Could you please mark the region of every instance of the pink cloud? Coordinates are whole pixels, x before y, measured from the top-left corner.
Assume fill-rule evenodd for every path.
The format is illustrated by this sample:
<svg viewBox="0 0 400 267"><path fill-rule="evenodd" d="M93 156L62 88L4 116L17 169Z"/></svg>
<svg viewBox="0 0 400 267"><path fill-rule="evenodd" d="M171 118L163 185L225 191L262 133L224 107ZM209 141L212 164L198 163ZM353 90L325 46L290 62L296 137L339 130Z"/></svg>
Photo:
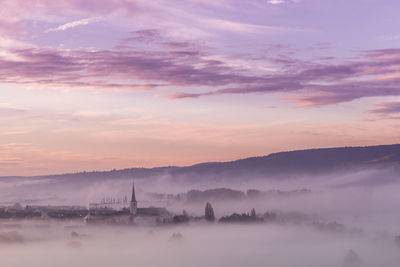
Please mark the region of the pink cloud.
<svg viewBox="0 0 400 267"><path fill-rule="evenodd" d="M385 103L376 104L377 108L375 109L370 110L371 113L380 114L399 114L400 112L400 102L383 102Z"/></svg>
<svg viewBox="0 0 400 267"><path fill-rule="evenodd" d="M91 51L81 50L67 51L48 48L44 49L33 48L13 50L9 51L17 60L0 59L0 77L3 82L14 83L31 83L57 85L76 87L104 87L123 90L147 90L161 86L170 86L186 88L194 86L214 87L218 89L194 93L188 92L178 92L167 95L168 98L177 99L228 94L268 93L272 92L291 93L298 93L293 99L301 104L307 106L318 106L350 101L359 98L377 96L393 96L400 95L400 78L383 79L377 78L370 78L370 75L386 75L395 73L400 64L400 50L388 50L387 56L383 51L369 51L366 56L358 61L333 65L323 64L305 64L302 69L263 75L248 75L215 59L207 59L205 50L188 43L172 45L173 49L167 49L165 45L170 46L168 40L162 38L156 30L136 32L132 38L123 42L152 42L165 48L146 50L136 49L128 45L123 49Z"/></svg>
<svg viewBox="0 0 400 267"><path fill-rule="evenodd" d="M33 1L15 0L3 0L1 3L0 18L0 31L1 35L18 39L23 39L31 29L26 23L27 21L42 22L48 22L53 23L56 21L63 21L68 24L68 20L80 18L81 20L90 17L94 17L99 18L113 13L118 12L122 15L130 16L134 14L138 14L156 12L155 9L141 5L139 0L59 0L55 1L49 0L37 0Z"/></svg>
<svg viewBox="0 0 400 267"><path fill-rule="evenodd" d="M299 66L297 70L288 71L271 76L258 77L252 81L235 87L226 88L200 93L183 93L171 94L170 97L175 98L193 98L210 95L259 93L280 92L286 93L289 92L298 94L293 99L302 105L307 106L319 106L346 102L365 97L382 96L395 96L400 95L400 79L395 77L383 79L378 76L385 75L396 74L400 65L400 50L394 49L389 49L385 55L385 50L378 50L368 51L364 57L357 61L344 62L340 64L333 65L323 64L314 64L306 63L303 67ZM378 77L371 77L375 75Z"/></svg>
<svg viewBox="0 0 400 267"><path fill-rule="evenodd" d="M124 49L104 50L93 51L81 50L70 51L51 48L41 48L18 49L8 51L16 60L0 58L0 77L3 82L14 83L29 83L76 86L105 86L113 88L133 88L144 87L148 88L159 85L188 86L220 86L237 83L249 83L260 78L237 74L232 68L225 66L221 61L202 58L203 52L196 47L181 43L172 44L163 39L159 43L164 49L146 50L136 49L128 46ZM137 84L137 80L143 81L141 86ZM107 82L116 80L125 82ZM165 49L170 45L172 49ZM145 34L141 33L140 38ZM132 85L132 80L136 81Z"/></svg>
<svg viewBox="0 0 400 267"><path fill-rule="evenodd" d="M3 82L20 84L25 83L58 86L104 88L116 90L149 90L156 87L175 87L177 92L166 92L166 96L173 99L196 98L215 95L234 94L268 93L275 92L295 94L293 99L302 105L311 106L328 105L371 96L391 96L400 95L400 82L397 78L383 79L379 76L397 74L400 66L400 49L386 49L365 51L358 60L347 60L340 63L325 63L307 62L293 58L287 55L281 55L287 46L278 44L269 46L262 54L246 55L253 58L259 56L260 60L280 66L275 73L254 72L250 74L221 60L211 59L212 55L209 50L192 41L182 40L173 40L164 36L163 32L158 29L151 28L131 32L128 37L120 40L113 49L91 50L60 50L53 48L33 48L7 50L9 54L18 60L7 58L0 58L0 78ZM146 10L138 0L65 0L55 1L43 0L28 2L19 0L13 1L7 0L0 15L4 15L10 10L15 10L15 18L5 21L5 25L11 24L17 28L19 22L26 14L33 13L59 15L66 13L84 14L96 17L118 10L135 13ZM88 22L85 20L76 20L74 25ZM320 44L321 48L326 48L329 44ZM279 56L271 56L274 52L279 52ZM7 27L2 27L0 22L0 32ZM195 88L194 92L187 88Z"/></svg>

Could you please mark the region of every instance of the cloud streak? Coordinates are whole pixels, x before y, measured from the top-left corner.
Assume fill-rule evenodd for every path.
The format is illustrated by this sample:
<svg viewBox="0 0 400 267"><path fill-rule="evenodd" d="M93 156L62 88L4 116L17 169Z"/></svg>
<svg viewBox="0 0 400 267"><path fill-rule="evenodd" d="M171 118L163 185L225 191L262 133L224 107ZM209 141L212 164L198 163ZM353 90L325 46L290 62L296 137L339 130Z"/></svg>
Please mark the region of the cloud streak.
<svg viewBox="0 0 400 267"><path fill-rule="evenodd" d="M168 98L178 99L227 94L241 94L278 92L295 94L293 99L304 106L320 106L350 101L364 97L400 95L400 80L397 76L400 63L400 49L375 50L366 52L361 59L333 65L325 64L302 63L296 64L298 69L282 70L272 74L250 75L219 60L211 59L203 49L189 43L170 42L160 37L158 31L151 30L134 33L132 37L124 39L124 49L90 51L84 50L67 51L48 48L31 48L8 51L19 60L0 59L0 78L3 83L27 83L82 87L106 88L126 90L149 90L159 87L172 86L185 89L189 87L206 88L214 87L218 89L199 92L177 92L167 95ZM155 42L163 48L146 51L134 48L128 44Z"/></svg>
<svg viewBox="0 0 400 267"><path fill-rule="evenodd" d="M400 102L385 102L383 103L377 104L378 108L370 110L371 113L380 114L393 114L400 113Z"/></svg>
<svg viewBox="0 0 400 267"><path fill-rule="evenodd" d="M101 18L97 17L92 17L94 18L87 18L66 23L55 28L50 29L46 32L54 32L63 31L74 28L80 26L82 26L97 22L101 21Z"/></svg>
<svg viewBox="0 0 400 267"><path fill-rule="evenodd" d="M267 3L275 5L278 5L288 3L298 3L301 1L299 0L267 0Z"/></svg>
<svg viewBox="0 0 400 267"><path fill-rule="evenodd" d="M344 62L340 64L314 64L310 62L296 64L294 60L289 61L287 67L295 65L297 69L290 68L290 71L282 71L272 76L259 76L251 82L238 86L199 93L179 93L171 94L169 97L176 99L183 98L197 98L203 96L229 94L267 93L271 92L296 93L294 100L304 106L319 106L346 102L365 97L382 96L395 96L400 95L400 78L397 77L400 64L400 49L387 49L385 50L376 50L368 51L357 61ZM282 62L285 68L286 62Z"/></svg>
<svg viewBox="0 0 400 267"><path fill-rule="evenodd" d="M235 73L235 69L225 66L223 62L213 59L206 59L201 48L188 42L176 42L159 37L159 33L154 30L134 32L132 37L122 40L121 45L114 49L93 51L85 50L60 50L53 48L32 48L12 50L8 51L16 60L12 60L8 58L0 58L0 78L2 82L19 84L24 83L58 85L76 87L84 86L118 88L137 90L149 89L159 86L222 86L237 83L248 83L259 78ZM156 48L151 50L134 47L139 44L145 44L149 42L155 43Z"/></svg>

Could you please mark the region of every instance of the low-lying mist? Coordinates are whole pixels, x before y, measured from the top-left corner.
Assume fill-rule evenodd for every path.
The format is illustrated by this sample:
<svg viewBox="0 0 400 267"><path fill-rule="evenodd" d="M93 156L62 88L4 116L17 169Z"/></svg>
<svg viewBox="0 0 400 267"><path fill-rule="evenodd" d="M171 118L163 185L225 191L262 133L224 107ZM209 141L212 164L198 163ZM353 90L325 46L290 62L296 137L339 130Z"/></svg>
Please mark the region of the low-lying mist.
<svg viewBox="0 0 400 267"><path fill-rule="evenodd" d="M145 223L123 226L86 226L82 220L26 220L4 219L0 220L0 248L3 253L2 266L52 266L214 266L273 266L336 267L345 266L386 267L397 266L400 259L400 229L399 194L400 186L398 173L391 169L370 169L311 176L258 178L253 176L243 180L222 179L218 182L205 178L194 183L178 183L168 176L149 179L136 179L135 184L138 207L164 207L173 214L182 214L183 209L193 218L201 218L204 214L205 202L211 202L217 221L208 224L203 220L194 220L187 223L148 227ZM6 206L19 202L23 205L73 205L86 206L105 197L130 197L132 178L120 179L83 180L19 179L14 184L12 179L0 181L1 205ZM217 219L236 213L249 213L253 207L261 218L265 214L276 214L276 220L252 223L219 223ZM195 192L196 198L190 197L191 192Z"/></svg>
<svg viewBox="0 0 400 267"><path fill-rule="evenodd" d="M286 266L323 267L357 266L374 267L378 266L397 267L400 259L399 249L392 238L384 237L379 239L362 236L329 233L302 226L266 224L249 225L201 224L191 224L172 227L159 227L155 228L139 227L77 227L72 229L61 224L56 224L46 227L36 225L32 222L11 231L18 231L19 239L6 241L0 236L2 255L2 266L23 267L21 266L44 267L96 266L101 267L116 266L120 267L143 266L213 266L218 267L231 266ZM355 253L357 259L347 259L350 249ZM2 228L2 235L11 230Z"/></svg>

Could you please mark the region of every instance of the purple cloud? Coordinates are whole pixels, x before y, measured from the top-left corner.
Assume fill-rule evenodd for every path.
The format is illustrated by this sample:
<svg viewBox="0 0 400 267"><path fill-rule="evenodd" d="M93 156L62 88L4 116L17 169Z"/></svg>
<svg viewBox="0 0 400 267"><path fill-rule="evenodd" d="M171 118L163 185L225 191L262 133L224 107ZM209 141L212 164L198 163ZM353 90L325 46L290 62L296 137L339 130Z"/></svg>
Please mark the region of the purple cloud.
<svg viewBox="0 0 400 267"><path fill-rule="evenodd" d="M378 108L370 110L371 113L382 114L391 114L400 113L400 102L385 102L383 103L377 104Z"/></svg>
<svg viewBox="0 0 400 267"><path fill-rule="evenodd" d="M104 87L123 90L147 90L157 87L167 86L185 90L192 87L196 87L196 93L183 91L167 94L168 98L178 99L227 94L241 94L278 92L295 94L294 100L301 104L315 106L333 104L366 97L379 96L400 96L400 78L395 78L400 66L400 49L387 49L367 51L357 60L333 64L308 62L291 58L287 56L273 59L267 57L260 59L280 65L281 69L274 72L259 72L251 74L240 68L217 59L210 54L208 49L191 41L178 41L167 38L157 29L147 29L131 32L129 37L122 39L114 49L93 51L83 50L60 50L52 48L38 48L20 49L8 51L17 59L0 58L0 81L11 83L31 83L83 87ZM251 60L245 55L245 60Z"/></svg>
<svg viewBox="0 0 400 267"><path fill-rule="evenodd" d="M170 95L170 97L177 98L184 98L205 96L209 95L232 94L262 93L275 92L292 92L301 91L301 95L295 97L294 99L304 105L316 106L333 104L337 103L350 101L364 97L383 96L395 96L400 95L400 79L387 77L374 77L374 75L387 75L396 74L400 66L400 50L396 49L388 49L387 55L384 50L378 50L368 51L359 61L351 61L333 65L323 64L313 64L309 62L289 63L296 66L297 70L292 68L288 71L271 76L258 77L251 82L243 85L199 93L192 94L188 93L182 93Z"/></svg>
<svg viewBox="0 0 400 267"><path fill-rule="evenodd" d="M115 88L123 88L128 89L130 85L135 90L140 80L139 87L147 84L147 90L151 85L156 86L166 85L175 86L223 86L234 84L252 83L263 78L244 75L237 72L234 68L226 66L223 62L213 59L207 59L201 47L189 42L173 42L165 38L156 30L143 30L132 33L132 37L121 40L123 47L118 46L114 49L93 51L81 50L59 50L52 48L38 48L20 49L8 51L15 59L0 58L0 81L11 83L32 83L75 86L105 86ZM154 44L152 49L138 48L134 46L149 43ZM119 82L109 82L118 80Z"/></svg>
<svg viewBox="0 0 400 267"><path fill-rule="evenodd" d="M144 30L140 30L134 31L130 33L131 37L124 38L119 42L122 44L128 45L130 44L139 42L140 43L147 43L157 41L161 39L161 34L159 30L157 29L142 29Z"/></svg>

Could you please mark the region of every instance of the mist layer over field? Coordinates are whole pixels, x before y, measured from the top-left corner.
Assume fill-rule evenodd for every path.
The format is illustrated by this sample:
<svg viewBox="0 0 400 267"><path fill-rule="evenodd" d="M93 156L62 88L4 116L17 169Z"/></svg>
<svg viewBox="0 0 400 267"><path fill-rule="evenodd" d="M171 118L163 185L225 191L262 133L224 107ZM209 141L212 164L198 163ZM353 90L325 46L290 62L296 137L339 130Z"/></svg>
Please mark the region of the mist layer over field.
<svg viewBox="0 0 400 267"><path fill-rule="evenodd" d="M58 224L45 229L39 229L33 224L16 230L24 238L13 243L3 242L0 246L3 254L2 261L3 266L17 267L28 266L36 267L71 266L116 266L120 267L143 266L211 266L221 267L228 266L281 266L328 267L349 266L343 262L350 249L354 251L359 258L361 266L372 267L380 266L391 267L397 266L400 259L399 247L389 238L374 238L321 232L302 226L282 226L265 224L257 225L226 225L190 224L185 226L152 228L136 227L85 227L74 229L72 235L70 230Z"/></svg>
<svg viewBox="0 0 400 267"><path fill-rule="evenodd" d="M391 169L371 169L356 172L334 173L323 175L293 177L289 178L261 179L250 177L246 180L236 181L213 182L206 179L195 184L181 184L171 181L170 177L165 177L150 179L135 179L136 195L139 207L146 207L153 206L164 207L176 214L181 213L185 209L190 215L199 216L204 215L204 206L207 201L212 202L217 218L234 213L248 212L254 207L259 214L272 211L285 216L292 213L299 213L309 217L314 221L336 221L350 227L355 227L377 231L386 231L393 235L400 234L400 214L398 207L400 197L398 193L400 189L399 174ZM12 205L17 202L26 205L72 205L87 206L92 202L97 202L106 197L120 198L124 196L130 196L132 179L111 179L93 180L87 179L67 180L32 179L28 181L16 179L0 180L0 191L2 198L0 205ZM204 198L198 201L190 201L184 198L179 200L165 198L157 199L150 197L152 193L160 194L165 196L172 195L176 196L194 189L199 190L215 189L216 188L226 188L243 192L243 196L236 199L210 198ZM262 191L290 192L306 188L311 192L306 194L290 194L283 196L276 194L271 194L266 197L251 198L246 196L246 190L255 189Z"/></svg>
<svg viewBox="0 0 400 267"><path fill-rule="evenodd" d="M9 267L32 266L48 267L59 266L113 266L117 267L134 266L212 266L330 267L352 266L377 267L397 267L400 259L400 227L399 196L400 187L398 168L361 168L343 171L335 171L315 174L271 175L263 177L247 175L243 177L215 176L188 175L185 182L168 174L148 177L113 176L109 173L100 179L96 173L48 177L3 177L0 181L1 205L6 208L18 203L17 207L57 205L66 206L76 205L88 207L89 203L98 202L105 197L118 198L125 196L130 197L134 177L138 208L154 206L167 208L172 218L186 211L190 218L189 223L170 222L159 227L154 223L148 224L139 217L134 225L94 226L84 225L83 220L51 219L40 216L36 221L12 219L0 220L0 249L6 257L1 257L2 265ZM258 219L250 223L219 223L217 219L236 213L241 214L250 212L255 207ZM216 219L215 223L206 223L203 217L206 201L212 204ZM193 189L203 196L195 200L189 196ZM276 219L270 220L266 214L276 214ZM249 189L258 192L256 196L249 194Z"/></svg>

